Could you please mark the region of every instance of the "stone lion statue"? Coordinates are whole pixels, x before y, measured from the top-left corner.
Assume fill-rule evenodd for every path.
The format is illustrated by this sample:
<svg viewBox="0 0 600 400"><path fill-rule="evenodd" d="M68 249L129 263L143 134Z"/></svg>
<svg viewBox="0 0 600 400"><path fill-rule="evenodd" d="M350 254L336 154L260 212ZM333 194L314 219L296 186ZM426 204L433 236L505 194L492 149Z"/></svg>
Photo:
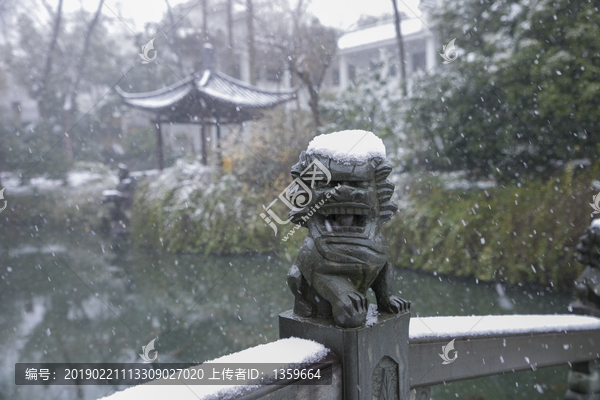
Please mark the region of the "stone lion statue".
<svg viewBox="0 0 600 400"><path fill-rule="evenodd" d="M575 282L575 288L577 300L569 306L573 313L600 317L600 219L595 219L580 238L580 242L576 248L576 260L585 265L585 269Z"/></svg>
<svg viewBox="0 0 600 400"><path fill-rule="evenodd" d="M395 186L387 179L392 169L386 158L384 143L370 131L342 131L316 137L300 155L298 163L291 168L291 175L298 183L288 196L297 203L289 215L292 222L308 229L308 233L288 274L288 285L295 296L294 313L302 317L313 317L332 318L338 326L345 328L359 327L365 322L370 304L365 294L370 287L376 295L378 312L398 313L409 312L410 303L392 294L393 267L389 260L389 245L381 230L382 225L390 220L398 208L391 200Z"/></svg>

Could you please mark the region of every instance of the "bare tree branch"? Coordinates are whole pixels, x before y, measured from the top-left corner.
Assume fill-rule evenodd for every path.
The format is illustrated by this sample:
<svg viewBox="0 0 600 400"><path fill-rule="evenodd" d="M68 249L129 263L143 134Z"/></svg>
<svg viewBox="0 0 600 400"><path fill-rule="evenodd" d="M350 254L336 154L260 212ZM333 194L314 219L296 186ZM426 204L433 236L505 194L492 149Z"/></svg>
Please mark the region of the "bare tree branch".
<svg viewBox="0 0 600 400"><path fill-rule="evenodd" d="M42 4L46 9L50 17L50 18L54 19L55 17L54 11L50 5L46 0L40 0Z"/></svg>
<svg viewBox="0 0 600 400"><path fill-rule="evenodd" d="M255 63L256 54L255 45L254 20L254 13L253 0L246 0L246 18L248 41L248 54L249 60L248 60L250 84L256 84Z"/></svg>
<svg viewBox="0 0 600 400"><path fill-rule="evenodd" d="M337 33L334 29L323 26L306 11L306 4L303 0L299 0L292 9L288 4L283 4L280 16L272 17L269 23L275 25L268 36L266 41L279 53L282 60L288 67L292 74L298 78L308 92L309 96L308 102L315 126L321 126L319 107L320 95L320 89L337 48Z"/></svg>

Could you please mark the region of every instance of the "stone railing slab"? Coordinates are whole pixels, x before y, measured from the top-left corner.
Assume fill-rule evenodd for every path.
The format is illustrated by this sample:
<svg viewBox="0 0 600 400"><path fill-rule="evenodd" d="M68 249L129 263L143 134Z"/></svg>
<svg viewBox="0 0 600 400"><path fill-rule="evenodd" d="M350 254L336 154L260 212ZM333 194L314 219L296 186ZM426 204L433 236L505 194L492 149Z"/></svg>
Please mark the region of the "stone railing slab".
<svg viewBox="0 0 600 400"><path fill-rule="evenodd" d="M444 317L412 318L410 324L409 368L410 386L415 388L521 370L534 369L538 368L592 360L600 357L600 318L569 315L503 315L497 316ZM446 345L455 338L456 360L444 365L443 360L439 355L443 353L442 347ZM449 358L454 358L454 351Z"/></svg>
<svg viewBox="0 0 600 400"><path fill-rule="evenodd" d="M309 363L316 366L331 365L332 373L332 385L301 385L299 380L293 381L286 385L279 384L275 385L191 385L162 385L160 379L148 383L133 387L104 398L101 400L131 400L136 399L173 400L210 400L214 399L227 400L231 399L248 400L252 399L289 400L314 398L325 399L342 399L341 365L337 357L322 345L310 340L290 338L268 343L254 347L210 361L203 363L204 367L212 363L225 364L238 364L259 363L280 364L280 368L284 368L288 365L303 364Z"/></svg>

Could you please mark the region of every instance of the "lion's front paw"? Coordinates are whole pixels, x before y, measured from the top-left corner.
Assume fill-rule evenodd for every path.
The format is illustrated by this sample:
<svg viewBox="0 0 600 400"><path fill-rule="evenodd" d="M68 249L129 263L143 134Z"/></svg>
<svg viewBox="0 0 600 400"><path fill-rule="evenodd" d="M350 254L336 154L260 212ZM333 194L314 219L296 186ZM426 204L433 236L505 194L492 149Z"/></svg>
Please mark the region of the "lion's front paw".
<svg viewBox="0 0 600 400"><path fill-rule="evenodd" d="M397 314L409 311L410 309L410 302L400 298L396 296L391 296L381 299L378 303L378 309L379 311Z"/></svg>
<svg viewBox="0 0 600 400"><path fill-rule="evenodd" d="M353 328L362 325L366 319L369 306L369 301L365 296L358 292L352 292L341 297L336 305L332 305L334 318L338 326L346 328Z"/></svg>

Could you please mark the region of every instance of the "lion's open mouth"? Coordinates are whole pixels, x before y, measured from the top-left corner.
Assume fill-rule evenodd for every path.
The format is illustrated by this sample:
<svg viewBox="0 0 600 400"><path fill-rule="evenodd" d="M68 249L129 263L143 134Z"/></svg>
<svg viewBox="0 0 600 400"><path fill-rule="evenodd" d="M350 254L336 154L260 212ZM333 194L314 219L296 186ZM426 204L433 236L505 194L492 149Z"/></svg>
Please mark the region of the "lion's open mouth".
<svg viewBox="0 0 600 400"><path fill-rule="evenodd" d="M324 205L319 211L321 214L325 216L324 223L326 231L331 232L338 232L342 233L351 232L363 233L369 219L371 215L371 211L369 207L363 204L357 203L336 203Z"/></svg>

